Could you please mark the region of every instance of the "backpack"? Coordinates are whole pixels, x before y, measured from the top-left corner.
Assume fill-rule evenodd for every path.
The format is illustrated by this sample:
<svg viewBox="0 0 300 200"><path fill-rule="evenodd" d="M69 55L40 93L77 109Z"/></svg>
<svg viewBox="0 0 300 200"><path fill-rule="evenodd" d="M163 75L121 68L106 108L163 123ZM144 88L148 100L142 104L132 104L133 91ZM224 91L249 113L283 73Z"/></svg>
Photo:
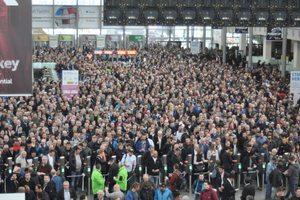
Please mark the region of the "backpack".
<svg viewBox="0 0 300 200"><path fill-rule="evenodd" d="M172 173L175 174L179 177L178 178L176 185L176 189L178 190L182 190L187 186L186 181L185 177L184 179L185 173L180 173L180 175L179 175L175 172Z"/></svg>
<svg viewBox="0 0 300 200"><path fill-rule="evenodd" d="M214 200L214 198L212 192L213 189L210 190L211 198L213 200ZM201 198L200 200L202 200L202 196L201 195L203 194L204 190L202 190L200 194Z"/></svg>
<svg viewBox="0 0 300 200"><path fill-rule="evenodd" d="M274 169L273 169L269 176L269 181L271 184L272 186L273 180L273 173Z"/></svg>

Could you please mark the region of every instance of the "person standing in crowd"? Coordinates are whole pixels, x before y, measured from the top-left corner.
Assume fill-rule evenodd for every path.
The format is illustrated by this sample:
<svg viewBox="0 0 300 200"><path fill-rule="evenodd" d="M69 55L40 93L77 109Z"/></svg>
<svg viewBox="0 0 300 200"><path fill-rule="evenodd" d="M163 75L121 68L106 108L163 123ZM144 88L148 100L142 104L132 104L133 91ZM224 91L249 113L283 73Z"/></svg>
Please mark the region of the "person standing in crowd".
<svg viewBox="0 0 300 200"><path fill-rule="evenodd" d="M269 180L273 187L274 191L274 192L272 196L274 196L275 195L278 188L282 187L282 171L283 163L279 162L274 170L270 173L269 178Z"/></svg>
<svg viewBox="0 0 300 200"><path fill-rule="evenodd" d="M294 194L290 199L291 200L299 200L300 198L300 187L297 187L295 192L295 196Z"/></svg>
<svg viewBox="0 0 300 200"><path fill-rule="evenodd" d="M284 200L285 199L284 196L284 191L282 187L278 187L280 188L277 188L276 192L273 198L271 199L274 200Z"/></svg>
<svg viewBox="0 0 300 200"><path fill-rule="evenodd" d="M43 200L50 200L49 194L44 190L43 191L43 186L39 184L37 185L36 186L35 191L37 194L37 198L41 197L40 196L39 193L43 194L41 196Z"/></svg>
<svg viewBox="0 0 300 200"><path fill-rule="evenodd" d="M63 189L63 185L62 178L56 174L58 173L53 169L51 171L51 177L52 175L51 181L55 183L55 187L57 195L59 192L59 191Z"/></svg>
<svg viewBox="0 0 300 200"><path fill-rule="evenodd" d="M74 153L70 156L69 165L70 165L71 175L77 177L72 177L71 187L77 190L78 186L79 186L79 182L81 177L80 176L82 173L84 167L83 164L83 159L81 155L80 154L80 149L76 146L74 149Z"/></svg>
<svg viewBox="0 0 300 200"><path fill-rule="evenodd" d="M266 177L267 184L266 191L266 199L270 199L271 198L272 188L272 184L269 179L269 177L271 173L275 168L276 159L274 156L271 161L267 164Z"/></svg>
<svg viewBox="0 0 300 200"><path fill-rule="evenodd" d="M225 179L223 184L221 188L222 188L222 200L230 200L232 196L233 197L234 197L236 192L238 191L238 189L234 189L233 187L233 183L232 182L234 179L234 174L232 174L230 173L227 179Z"/></svg>
<svg viewBox="0 0 300 200"><path fill-rule="evenodd" d="M298 185L299 176L300 172L300 168L298 163L296 163L296 159L295 156L290 156L289 159L290 164L289 165L289 169L284 172L284 173L288 178L289 179L288 184L288 190L286 196L285 194L285 198L288 198L290 196L290 192L294 197L296 188Z"/></svg>
<svg viewBox="0 0 300 200"><path fill-rule="evenodd" d="M97 192L97 198L96 196L95 200L106 200L108 199L104 197L104 191L100 190Z"/></svg>
<svg viewBox="0 0 300 200"><path fill-rule="evenodd" d="M217 187L218 191L217 189L218 193L218 196L221 197L223 193L223 189L222 187L225 181L229 176L229 174L225 171L224 166L221 165L219 168L219 173L217 175L217 183L218 189Z"/></svg>
<svg viewBox="0 0 300 200"><path fill-rule="evenodd" d="M140 184L136 182L134 182L131 187L131 188L132 189L127 192L125 200L133 200L140 199L139 192L138 192L140 188Z"/></svg>
<svg viewBox="0 0 300 200"><path fill-rule="evenodd" d="M244 188L242 192L242 195L240 195L241 200L247 200L247 196L250 195L253 197L255 197L255 189L253 185L251 185L251 179L250 177L246 177L244 181Z"/></svg>
<svg viewBox="0 0 300 200"><path fill-rule="evenodd" d="M113 191L112 193L109 193L108 187L105 187L105 191L106 195L107 198L112 199L120 198L120 200L124 200L125 198L125 197L124 193L120 190L120 187L117 183L115 186L114 184Z"/></svg>
<svg viewBox="0 0 300 200"><path fill-rule="evenodd" d="M63 189L61 189L58 193L57 200L70 200L74 199L73 200L77 199L76 191L72 188L69 187L70 185L68 181L64 181L63 184Z"/></svg>
<svg viewBox="0 0 300 200"><path fill-rule="evenodd" d="M232 158L230 152L231 152L231 148L229 147L225 147L225 151L222 154L220 158L221 158L220 161L221 159L221 163L224 167L226 172L229 173L231 172L232 168Z"/></svg>
<svg viewBox="0 0 300 200"><path fill-rule="evenodd" d="M51 179L50 174L46 174L45 176L44 174L44 180L43 191L47 192L47 193L49 196L50 200L55 200L57 197L56 189L55 187L55 183L51 181Z"/></svg>
<svg viewBox="0 0 300 200"><path fill-rule="evenodd" d="M107 182L108 180L109 191L112 192L113 192L113 188L116 183L114 179L113 178L113 177L117 177L119 170L118 164L115 162L116 156L112 156L109 161L108 164L110 165L109 169L108 178Z"/></svg>
<svg viewBox="0 0 300 200"><path fill-rule="evenodd" d="M170 174L170 178L172 179L170 179L167 177L166 179L167 181L170 185L170 189L172 192L177 190L177 182L180 175L181 174L179 170L179 166L176 162L176 164L174 164L173 168L174 170L172 174L171 176Z"/></svg>
<svg viewBox="0 0 300 200"><path fill-rule="evenodd" d="M156 151L153 152L153 157L149 157L146 163L146 166L148 166L149 179L155 182L156 187L158 187L159 178L159 174L160 170L162 167L162 162L160 158L158 156L158 152Z"/></svg>
<svg viewBox="0 0 300 200"><path fill-rule="evenodd" d="M25 185L25 199L28 200L36 200L36 197L34 191L32 191L28 185Z"/></svg>
<svg viewBox="0 0 300 200"><path fill-rule="evenodd" d="M148 182L143 182L145 183L141 184L141 187L139 191L139 196L140 200L153 200L155 195L155 188L152 187L150 183L151 182L146 181Z"/></svg>
<svg viewBox="0 0 300 200"><path fill-rule="evenodd" d="M116 182L120 187L121 191L125 194L127 190L127 183L128 173L125 167L122 162L119 162L118 167L119 165L119 171L117 177L114 177L114 179Z"/></svg>
<svg viewBox="0 0 300 200"><path fill-rule="evenodd" d="M172 192L167 188L165 184L160 184L158 189L155 192L154 200L169 200L169 199L173 200Z"/></svg>
<svg viewBox="0 0 300 200"><path fill-rule="evenodd" d="M105 181L102 175L101 168L101 164L97 163L99 164L96 164L96 168L93 171L91 177L92 184L92 188L94 196L94 198L97 198L98 192L100 190L104 191L105 183Z"/></svg>
<svg viewBox="0 0 300 200"><path fill-rule="evenodd" d="M201 200L209 200L213 199L215 200L219 200L219 199L216 192L213 189L211 183L206 181L204 184L204 190L201 191L199 198Z"/></svg>
<svg viewBox="0 0 300 200"><path fill-rule="evenodd" d="M134 172L136 167L136 156L134 154L134 150L132 149L130 149L128 153L123 155L121 162L124 164L125 168L127 171L128 177L130 178ZM127 188L128 190L130 186L132 181L130 180L128 185L127 183Z"/></svg>
<svg viewBox="0 0 300 200"><path fill-rule="evenodd" d="M204 180L204 176L203 173L199 173L199 177L198 179L194 181L192 188L192 190L194 194L194 198L197 199L198 199L198 196L199 198L201 192L204 188L204 182L206 182L206 180Z"/></svg>

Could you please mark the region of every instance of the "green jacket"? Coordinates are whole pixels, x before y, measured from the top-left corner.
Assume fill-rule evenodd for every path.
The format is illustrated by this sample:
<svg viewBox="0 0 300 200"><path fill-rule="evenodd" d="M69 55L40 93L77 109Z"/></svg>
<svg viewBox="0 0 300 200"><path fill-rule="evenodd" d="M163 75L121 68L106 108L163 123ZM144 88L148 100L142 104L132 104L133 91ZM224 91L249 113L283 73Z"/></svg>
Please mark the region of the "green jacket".
<svg viewBox="0 0 300 200"><path fill-rule="evenodd" d="M124 166L120 168L119 171L119 172L116 179L115 180L118 185L119 185L121 190L123 191L127 191L127 182L128 174L126 169Z"/></svg>
<svg viewBox="0 0 300 200"><path fill-rule="evenodd" d="M92 172L91 178L92 182L92 186L93 194L98 194L96 193L100 190L104 191L105 181L102 175L102 172L97 169L93 169L95 170Z"/></svg>

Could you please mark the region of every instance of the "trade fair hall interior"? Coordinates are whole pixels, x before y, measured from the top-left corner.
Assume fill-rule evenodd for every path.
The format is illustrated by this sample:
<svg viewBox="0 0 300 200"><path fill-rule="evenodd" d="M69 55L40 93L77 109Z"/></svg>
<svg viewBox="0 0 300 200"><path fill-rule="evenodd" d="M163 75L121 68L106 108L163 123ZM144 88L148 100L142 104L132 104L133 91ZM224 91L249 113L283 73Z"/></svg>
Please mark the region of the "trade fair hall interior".
<svg viewBox="0 0 300 200"><path fill-rule="evenodd" d="M0 0L0 199L40 200L209 200L300 199L300 37L300 0L277 1L199 0Z"/></svg>

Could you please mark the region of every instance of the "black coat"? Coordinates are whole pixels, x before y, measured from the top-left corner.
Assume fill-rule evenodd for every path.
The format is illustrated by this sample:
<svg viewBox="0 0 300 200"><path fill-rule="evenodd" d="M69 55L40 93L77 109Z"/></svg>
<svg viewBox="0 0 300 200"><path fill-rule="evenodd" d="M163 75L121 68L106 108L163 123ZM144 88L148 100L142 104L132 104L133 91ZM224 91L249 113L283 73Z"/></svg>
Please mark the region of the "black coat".
<svg viewBox="0 0 300 200"><path fill-rule="evenodd" d="M127 153L125 149L119 150L121 149L117 148L114 150L114 155L116 155L116 159L118 163L119 162L122 160L123 155Z"/></svg>
<svg viewBox="0 0 300 200"><path fill-rule="evenodd" d="M177 157L173 152L172 159L172 166L173 166L177 163L180 167L180 162L182 162L181 157L178 155Z"/></svg>
<svg viewBox="0 0 300 200"><path fill-rule="evenodd" d="M31 189L29 193L25 193L25 200L36 200L36 198L35 194Z"/></svg>
<svg viewBox="0 0 300 200"><path fill-rule="evenodd" d="M139 192L139 199L142 200L154 200L155 193L155 189L152 187L149 188L148 191L143 187L142 187Z"/></svg>
<svg viewBox="0 0 300 200"><path fill-rule="evenodd" d="M222 194L222 200L230 200L230 196L231 197L235 195L235 190L232 186L228 180L229 179L225 179L223 185L224 188Z"/></svg>
<svg viewBox="0 0 300 200"><path fill-rule="evenodd" d="M108 181L109 183L113 183L115 182L113 178L113 177L117 177L119 170L118 163L117 165L114 161L114 163L110 165L109 170Z"/></svg>
<svg viewBox="0 0 300 200"><path fill-rule="evenodd" d="M75 154L72 154L70 157L69 162L70 170L72 171L76 171L76 161ZM84 167L83 162L84 160L80 154L79 153L81 161L82 162L81 171L82 172Z"/></svg>
<svg viewBox="0 0 300 200"><path fill-rule="evenodd" d="M221 179L221 175L218 171L218 173L216 177L216 182L218 187L219 187L223 186L221 185L222 181ZM225 181L225 179L226 181L229 175L228 173L224 171L223 184Z"/></svg>
<svg viewBox="0 0 300 200"><path fill-rule="evenodd" d="M253 196L254 198L255 194L255 188L254 186L249 184L250 185L246 185L243 190L242 193L241 200L246 200L246 197L249 195Z"/></svg>
<svg viewBox="0 0 300 200"><path fill-rule="evenodd" d="M72 197L73 199L74 200L78 199L77 198L77 197L76 193L74 189L70 187L69 190L71 199ZM64 189L61 189L58 194L57 199L58 200L64 200Z"/></svg>
<svg viewBox="0 0 300 200"><path fill-rule="evenodd" d="M155 163L154 162L153 158L151 157L149 158L148 159L146 165L148 168L148 174L153 176L157 176L159 175L159 171L157 172L152 172L153 168L155 170L163 168L162 167L162 163L161 159L157 157L157 159Z"/></svg>
<svg viewBox="0 0 300 200"><path fill-rule="evenodd" d="M243 158L242 163L242 170L244 171L248 171L247 167L248 169L248 167L252 168L254 164L257 164L256 160L254 158L250 158L252 159L252 166L250 166L250 159L248 155L247 156Z"/></svg>
<svg viewBox="0 0 300 200"><path fill-rule="evenodd" d="M17 180L13 181L11 180L12 174L10 174L7 179L7 193L16 193L19 187L19 182Z"/></svg>
<svg viewBox="0 0 300 200"><path fill-rule="evenodd" d="M220 158L221 160L221 162L227 172L231 171L232 167L232 163L233 163L232 159L230 155L230 153L229 153L225 151L224 151Z"/></svg>
<svg viewBox="0 0 300 200"><path fill-rule="evenodd" d="M282 185L282 172L279 168L275 168L271 173L269 177L270 180L273 187L281 187Z"/></svg>
<svg viewBox="0 0 300 200"><path fill-rule="evenodd" d="M57 196L56 187L55 188L55 183L51 181L49 181L47 185L45 186L47 187L43 186L43 190L49 195L50 200L54 200Z"/></svg>

